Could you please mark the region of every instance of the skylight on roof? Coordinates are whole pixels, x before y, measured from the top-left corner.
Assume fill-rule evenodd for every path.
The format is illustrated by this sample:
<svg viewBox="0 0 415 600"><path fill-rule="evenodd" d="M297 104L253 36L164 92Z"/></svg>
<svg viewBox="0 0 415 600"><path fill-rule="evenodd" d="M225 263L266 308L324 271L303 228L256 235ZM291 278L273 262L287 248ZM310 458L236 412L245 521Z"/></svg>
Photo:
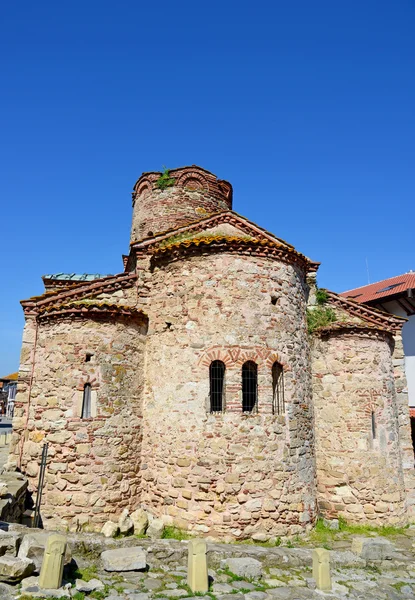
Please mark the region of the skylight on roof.
<svg viewBox="0 0 415 600"><path fill-rule="evenodd" d="M400 283L395 283L397 284L393 284L381 289L381 290L376 291L376 293L382 293L390 290L393 289L398 286L402 284Z"/></svg>

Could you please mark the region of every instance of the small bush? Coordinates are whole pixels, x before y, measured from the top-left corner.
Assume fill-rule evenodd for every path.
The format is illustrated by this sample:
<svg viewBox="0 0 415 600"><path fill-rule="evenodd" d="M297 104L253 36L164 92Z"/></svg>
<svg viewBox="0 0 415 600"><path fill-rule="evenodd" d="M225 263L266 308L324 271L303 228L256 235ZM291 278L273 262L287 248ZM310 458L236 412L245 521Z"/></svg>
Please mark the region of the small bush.
<svg viewBox="0 0 415 600"><path fill-rule="evenodd" d="M170 177L169 170L165 167L163 167L163 172L161 176L156 180L156 184L157 188L161 190L165 190L166 188L171 187L175 184L175 179Z"/></svg>
<svg viewBox="0 0 415 600"><path fill-rule="evenodd" d="M183 540L187 540L191 538L191 535L189 534L185 531L173 526L165 526L162 536L163 539L173 539L181 541Z"/></svg>
<svg viewBox="0 0 415 600"><path fill-rule="evenodd" d="M326 304L328 300L328 294L326 290L322 288L317 288L316 293L316 299L318 306L322 306Z"/></svg>
<svg viewBox="0 0 415 600"><path fill-rule="evenodd" d="M309 308L307 311L307 324L309 333L313 333L317 328L324 327L336 321L337 319L335 311L331 307L320 305L313 308Z"/></svg>

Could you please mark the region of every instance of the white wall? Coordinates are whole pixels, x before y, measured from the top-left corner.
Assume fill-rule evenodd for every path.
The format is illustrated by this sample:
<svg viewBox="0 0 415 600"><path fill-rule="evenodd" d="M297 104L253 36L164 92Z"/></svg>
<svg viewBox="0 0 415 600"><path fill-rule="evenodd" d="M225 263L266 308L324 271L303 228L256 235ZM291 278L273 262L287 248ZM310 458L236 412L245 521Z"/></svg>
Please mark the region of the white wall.
<svg viewBox="0 0 415 600"><path fill-rule="evenodd" d="M415 407L415 315L409 317L398 303L394 301L382 303L382 307L389 312L393 314L407 318L408 320L404 325L402 330L403 344L405 355L405 367L408 386L408 391L409 405Z"/></svg>

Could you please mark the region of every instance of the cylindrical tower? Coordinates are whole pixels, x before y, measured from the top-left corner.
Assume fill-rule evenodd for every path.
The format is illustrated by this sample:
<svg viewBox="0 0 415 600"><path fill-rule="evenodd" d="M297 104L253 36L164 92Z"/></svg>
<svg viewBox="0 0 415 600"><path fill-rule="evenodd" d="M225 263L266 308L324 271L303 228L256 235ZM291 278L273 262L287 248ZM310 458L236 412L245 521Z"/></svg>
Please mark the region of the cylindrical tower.
<svg viewBox="0 0 415 600"><path fill-rule="evenodd" d="M142 481L142 505L165 520L193 532L222 537L267 540L280 535L297 533L310 526L315 518L315 470L309 366L309 348L305 317L307 290L304 268L295 264L281 261L265 256L263 248L242 239L240 243L231 238L222 246L198 241L193 247L187 242L154 257L149 305L150 326L146 351L146 382L143 415Z"/></svg>
<svg viewBox="0 0 415 600"><path fill-rule="evenodd" d="M318 488L318 501L321 514L330 518L341 516L351 522L368 522L379 525L405 523L405 493L399 439L399 427L393 369L391 357L393 338L387 331L354 323L349 325L339 324L321 331L313 345L313 401L315 413L316 454Z"/></svg>
<svg viewBox="0 0 415 600"><path fill-rule="evenodd" d="M143 173L134 186L133 195L133 214L131 236L131 243L154 235L198 220L215 213L232 209L232 187L229 182L217 179L215 175L197 166L193 165L189 167L183 167L169 171L165 181L159 179L164 175L160 172L151 172Z"/></svg>

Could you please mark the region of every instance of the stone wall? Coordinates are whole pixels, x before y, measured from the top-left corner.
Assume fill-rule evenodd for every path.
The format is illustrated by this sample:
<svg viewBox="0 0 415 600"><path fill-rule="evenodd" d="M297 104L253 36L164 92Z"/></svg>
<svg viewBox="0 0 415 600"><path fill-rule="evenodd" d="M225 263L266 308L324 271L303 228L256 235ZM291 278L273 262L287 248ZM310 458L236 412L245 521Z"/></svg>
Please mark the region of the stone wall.
<svg viewBox="0 0 415 600"><path fill-rule="evenodd" d="M313 350L313 398L315 418L318 500L320 512L328 517L342 516L349 522L371 522L375 524L400 523L405 521L405 498L395 385L391 357L393 349L393 339L389 333L356 331L334 331L315 340ZM372 412L374 416L374 436L372 429Z"/></svg>
<svg viewBox="0 0 415 600"><path fill-rule="evenodd" d="M149 316L142 458L142 503L152 511L179 526L195 532L238 538L253 536L259 539L300 531L311 524L315 517L315 469L309 366L310 359L305 317L307 289L303 272L294 266L266 258L222 253L196 256L178 261L155 261L151 270L141 270L142 284L151 287L148 304L141 307ZM258 363L258 413L242 414L241 391L241 368L246 359ZM218 358L226 364L225 413L209 414L209 364ZM276 359L284 366L285 414L272 415L272 364Z"/></svg>
<svg viewBox="0 0 415 600"><path fill-rule="evenodd" d="M143 320L122 319L111 321L82 317L72 320L63 319L42 321L39 325L32 319L27 320L24 336L11 450L15 464L28 476L31 492L36 490L41 453L44 442L49 444L48 459L41 514L45 526L75 529L89 523L96 526L105 521L113 514L119 514L123 507L134 508L138 502L140 483L139 463L142 435L142 397L146 324ZM85 383L90 383L92 388L92 417L85 419L81 418L83 391Z"/></svg>
<svg viewBox="0 0 415 600"><path fill-rule="evenodd" d="M163 190L158 189L156 182L162 173L144 173L134 186L133 199L133 213L131 237L132 242L199 220L214 213L228 210L232 208L232 187L228 182L217 179L215 175L199 167L193 166L172 170L169 175L174 181L174 185Z"/></svg>
<svg viewBox="0 0 415 600"><path fill-rule="evenodd" d="M412 442L408 397L408 390L405 369L405 358L402 337L398 332L394 337L393 368L395 381L400 443L402 459L402 465L406 491L406 504L408 517L412 519L415 517L415 471L414 450Z"/></svg>

